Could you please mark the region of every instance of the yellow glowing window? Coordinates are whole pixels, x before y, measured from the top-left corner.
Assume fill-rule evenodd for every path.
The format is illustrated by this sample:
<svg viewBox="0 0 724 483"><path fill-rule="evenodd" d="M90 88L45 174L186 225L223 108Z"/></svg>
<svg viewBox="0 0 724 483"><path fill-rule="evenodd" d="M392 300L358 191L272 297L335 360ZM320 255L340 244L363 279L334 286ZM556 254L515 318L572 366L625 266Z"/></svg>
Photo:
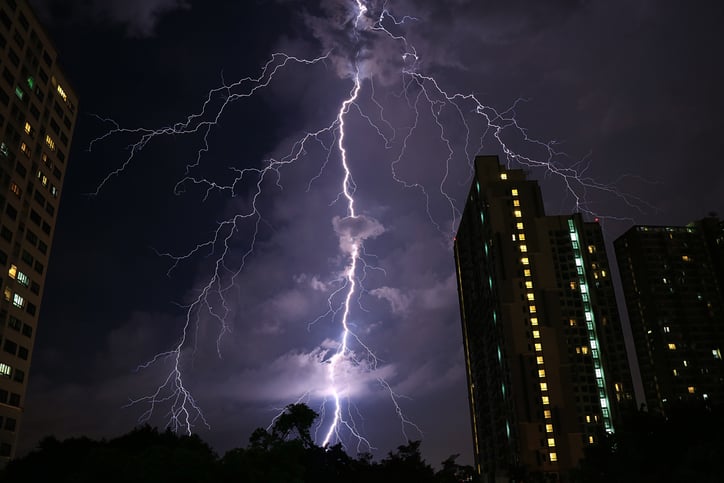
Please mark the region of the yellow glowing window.
<svg viewBox="0 0 724 483"><path fill-rule="evenodd" d="M668 349L671 350L676 350L676 344L674 343L668 343Z"/></svg>
<svg viewBox="0 0 724 483"><path fill-rule="evenodd" d="M500 175L500 179L503 180L507 180L507 173L501 173Z"/></svg>
<svg viewBox="0 0 724 483"><path fill-rule="evenodd" d="M30 156L30 148L23 142L20 147L21 151L27 156Z"/></svg>
<svg viewBox="0 0 724 483"><path fill-rule="evenodd" d="M13 264L14 265L11 265L8 271L8 276L9 274L10 278L15 279L17 274L17 266Z"/></svg>
<svg viewBox="0 0 724 483"><path fill-rule="evenodd" d="M519 230L523 230L524 228L524 224L521 222L517 222L516 224L516 228Z"/></svg>
<svg viewBox="0 0 724 483"><path fill-rule="evenodd" d="M693 386L689 386L687 389L689 394L694 394L695 392L695 387Z"/></svg>
<svg viewBox="0 0 724 483"><path fill-rule="evenodd" d="M62 97L65 102L67 102L67 95L64 90L60 84L58 84L57 89L58 94Z"/></svg>
<svg viewBox="0 0 724 483"><path fill-rule="evenodd" d="M622 388L620 383L615 383L614 386L616 393L621 392Z"/></svg>
<svg viewBox="0 0 724 483"><path fill-rule="evenodd" d="M544 412L544 419L551 419L551 410L547 409L545 409Z"/></svg>
<svg viewBox="0 0 724 483"><path fill-rule="evenodd" d="M520 245L520 251L525 253L526 251L527 253L527 245Z"/></svg>
<svg viewBox="0 0 724 483"><path fill-rule="evenodd" d="M683 261L689 262L691 260L689 256L685 255L683 255L682 258Z"/></svg>
<svg viewBox="0 0 724 483"><path fill-rule="evenodd" d="M532 327L533 326L538 326L538 321L537 317L533 317L530 319Z"/></svg>
<svg viewBox="0 0 724 483"><path fill-rule="evenodd" d="M549 397L547 396L542 396L542 403L545 405L551 404L549 402Z"/></svg>
<svg viewBox="0 0 724 483"><path fill-rule="evenodd" d="M594 437L591 435L589 435L588 440L589 444L593 444L594 442Z"/></svg>
<svg viewBox="0 0 724 483"><path fill-rule="evenodd" d="M551 424L546 424L546 432L548 433L552 433L553 431L553 425Z"/></svg>
<svg viewBox="0 0 724 483"><path fill-rule="evenodd" d="M26 121L24 128L26 134L30 134L32 131L32 127L28 121Z"/></svg>
<svg viewBox="0 0 724 483"><path fill-rule="evenodd" d="M543 356L537 356L536 359L537 364L539 365L543 365L544 363L544 361Z"/></svg>
<svg viewBox="0 0 724 483"><path fill-rule="evenodd" d="M547 441L548 446L551 447L555 447L555 439L553 438L548 438Z"/></svg>
<svg viewBox="0 0 724 483"><path fill-rule="evenodd" d="M588 245L587 248L589 253L593 254L594 252L595 254L596 249L594 245Z"/></svg>
<svg viewBox="0 0 724 483"><path fill-rule="evenodd" d="M541 381L540 386L541 391L546 391L548 390L547 385L547 383Z"/></svg>
<svg viewBox="0 0 724 483"><path fill-rule="evenodd" d="M557 462L557 454L555 452L551 452L550 455L550 461L553 462Z"/></svg>
<svg viewBox="0 0 724 483"><path fill-rule="evenodd" d="M522 217L522 213L521 210L514 210L514 215L517 219L518 218Z"/></svg>
<svg viewBox="0 0 724 483"><path fill-rule="evenodd" d="M529 259L527 257L523 257L522 259L521 257L521 263L524 265L529 265Z"/></svg>
<svg viewBox="0 0 724 483"><path fill-rule="evenodd" d="M519 233L518 239L521 241L525 241L526 237L525 239L525 235L526 234L522 233L520 235Z"/></svg>
<svg viewBox="0 0 724 483"><path fill-rule="evenodd" d="M592 419L590 415L586 415L586 421L587 423L591 423L591 421Z"/></svg>
<svg viewBox="0 0 724 483"><path fill-rule="evenodd" d="M536 339L540 338L540 332L537 330L533 330L535 331L532 331L533 338Z"/></svg>
<svg viewBox="0 0 724 483"><path fill-rule="evenodd" d="M6 301L10 301L10 300L12 296L12 292L10 288L8 287L7 286L4 290L4 297Z"/></svg>
<svg viewBox="0 0 724 483"><path fill-rule="evenodd" d="M536 309L537 310L535 305L529 305L529 309L530 313L536 313Z"/></svg>
<svg viewBox="0 0 724 483"><path fill-rule="evenodd" d="M55 149L55 144L54 140L49 136L51 135L46 134L45 141L45 142L48 147L49 148L54 151Z"/></svg>
<svg viewBox="0 0 724 483"><path fill-rule="evenodd" d="M545 370L543 369L539 369L538 372L539 378L544 378L546 375Z"/></svg>
<svg viewBox="0 0 724 483"><path fill-rule="evenodd" d="M573 327L577 325L575 319L571 318L570 320L569 318L569 326Z"/></svg>
<svg viewBox="0 0 724 483"><path fill-rule="evenodd" d="M16 196L20 197L22 192L21 188L14 182L13 182L10 187L11 190Z"/></svg>
<svg viewBox="0 0 724 483"><path fill-rule="evenodd" d="M531 292L526 294L528 302L529 301L534 301L535 299L535 297L533 293Z"/></svg>
<svg viewBox="0 0 724 483"><path fill-rule="evenodd" d="M588 354L589 352L589 347L587 346L582 346L581 348L581 352L584 354Z"/></svg>
<svg viewBox="0 0 724 483"><path fill-rule="evenodd" d="M605 277L604 278L606 277L606 272L605 270L601 270L601 277Z"/></svg>
<svg viewBox="0 0 724 483"><path fill-rule="evenodd" d="M517 189L513 188L512 190L511 188L511 192L512 196L518 196L518 194L519 194Z"/></svg>
<svg viewBox="0 0 724 483"><path fill-rule="evenodd" d="M571 290L576 290L577 286L577 285L575 281L571 281L569 284Z"/></svg>
<svg viewBox="0 0 724 483"><path fill-rule="evenodd" d="M535 343L534 348L535 346L535 351L539 352L542 351L542 347L540 343Z"/></svg>
<svg viewBox="0 0 724 483"><path fill-rule="evenodd" d="M516 207L520 207L520 201L517 199L516 198L513 202L513 205Z"/></svg>
<svg viewBox="0 0 724 483"><path fill-rule="evenodd" d="M683 362L684 367L688 367L688 362L689 361L685 360Z"/></svg>
<svg viewBox="0 0 724 483"><path fill-rule="evenodd" d="M678 371L677 369L673 369L673 374L674 376L678 376Z"/></svg>
<svg viewBox="0 0 724 483"><path fill-rule="evenodd" d="M531 277L531 273L530 269L524 269L524 276L527 277Z"/></svg>
<svg viewBox="0 0 724 483"><path fill-rule="evenodd" d="M531 289L533 288L533 284L532 281L529 280L525 282L525 285L526 289Z"/></svg>

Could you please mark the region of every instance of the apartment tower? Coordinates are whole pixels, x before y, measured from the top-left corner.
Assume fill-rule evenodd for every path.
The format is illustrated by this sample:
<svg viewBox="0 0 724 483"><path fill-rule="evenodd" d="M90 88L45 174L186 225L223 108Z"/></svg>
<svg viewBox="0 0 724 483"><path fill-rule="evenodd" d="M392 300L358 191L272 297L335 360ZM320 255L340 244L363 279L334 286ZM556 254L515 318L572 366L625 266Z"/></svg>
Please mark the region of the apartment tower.
<svg viewBox="0 0 724 483"><path fill-rule="evenodd" d="M77 98L57 64L56 51L25 0L0 0L0 127L0 264L3 295L0 299L0 465L14 456L20 427L45 281L72 135L76 119Z"/></svg>
<svg viewBox="0 0 724 483"><path fill-rule="evenodd" d="M632 383L602 234L598 223L584 221L581 215L545 216L540 187L521 170L504 169L495 156L478 156L475 163L475 175L455 241L455 253L476 467L486 481L505 481L533 473L565 473L578 465L586 446L597 442L606 432L613 432L622 407L632 403Z"/></svg>
<svg viewBox="0 0 724 483"><path fill-rule="evenodd" d="M686 226L635 226L618 238L614 244L643 384L645 399L649 410L666 414L675 405L703 403L707 405L720 405L724 404L724 293L723 287L724 259L724 224L715 217L709 217Z"/></svg>

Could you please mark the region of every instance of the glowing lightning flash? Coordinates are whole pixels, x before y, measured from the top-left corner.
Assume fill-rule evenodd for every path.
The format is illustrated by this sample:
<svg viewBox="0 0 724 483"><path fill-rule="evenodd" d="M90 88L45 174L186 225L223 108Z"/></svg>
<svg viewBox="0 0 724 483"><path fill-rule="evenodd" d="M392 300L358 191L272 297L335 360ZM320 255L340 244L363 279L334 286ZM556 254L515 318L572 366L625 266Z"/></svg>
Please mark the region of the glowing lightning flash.
<svg viewBox="0 0 724 483"><path fill-rule="evenodd" d="M355 211L355 185L347 151L347 118L353 107L383 141L390 154L391 177L403 187L418 191L424 199L428 218L446 238L450 239L460 215L454 198L445 189L455 155L460 151L471 168L474 155L483 147L483 139L490 135L509 164L540 170L561 180L579 211L594 215L586 203L586 194L593 190L609 193L636 207L644 203L639 199L619 193L611 186L586 177L587 164L583 162L566 165L556 161L561 155L554 142L543 142L530 138L514 117L517 100L510 109L500 112L484 104L473 94L447 93L432 75L420 73L422 63L417 51L399 31L414 17L405 16L398 20L385 5L374 12L370 2L354 0L346 24L353 47L352 52L336 51L332 46L326 54L312 59L304 59L281 53L274 53L256 78L248 77L210 91L200 111L173 125L156 129L127 129L108 119L114 128L92 141L90 147L114 135L131 135L130 153L121 166L107 175L97 187L96 194L115 176L121 174L145 146L156 137L184 134L201 135L204 143L174 188L179 195L190 185L205 188L205 200L212 192L229 193L233 198L246 183L252 186L250 208L218 223L212 237L183 254L159 253L172 261L169 273L180 263L207 252L214 255L211 275L186 307L186 316L180 339L171 350L158 354L138 369L146 369L163 361L171 361L172 369L154 392L129 403L149 405L140 418L147 421L160 406L169 406L169 424L173 429L191 432L197 421L208 424L199 406L184 382L182 367L183 353L205 316L218 323L217 351L221 357L220 341L231 328L226 318L230 312L229 293L254 250L262 216L257 203L263 193L264 183L273 178L279 187L280 170L304 157L310 144L315 143L328 153L323 170L336 148L343 174L338 200L346 202L346 217L338 223L369 222ZM217 182L194 174L209 146L209 133L217 124L230 103L250 97L271 83L279 71L291 64L310 65L331 62L335 58L352 67L340 77L353 80L353 87L328 125L305 134L293 143L286 155L268 160L259 168L231 169L236 174L231 182ZM342 330L332 355L327 360L327 387L321 411L323 419L327 400L333 404L331 421L324 423L322 445L343 442L345 430L362 446L373 447L358 429L351 408L349 383L339 376L350 366L369 371L377 368L377 357L351 329L352 302L359 297L361 272L368 268L364 258L363 237L350 230L339 230L341 248L347 264L338 281L339 285L328 298L328 311L317 319L339 316ZM423 106L438 130L440 143L448 153L437 191L449 208L450 230L445 230L430 210L431 196L423 183L404 179L398 168L423 115ZM381 39L396 45L395 62L401 66L398 85L402 87L397 96L410 109L412 122L409 126L393 126L386 118L382 103L375 97L374 73L369 67L370 44ZM381 387L389 393L405 437L407 427L421 430L404 416L397 393L384 377L375 376ZM230 254L237 250L233 242L243 223L253 226L251 240L233 264ZM521 154L504 139L511 131L529 150L543 153L542 157ZM359 97L368 85L370 93L369 101L378 109L375 114L364 112ZM461 150L455 150L450 132L464 133ZM370 364L361 364L350 343L358 344ZM470 140L479 135L477 146ZM457 124L449 128L450 118Z"/></svg>

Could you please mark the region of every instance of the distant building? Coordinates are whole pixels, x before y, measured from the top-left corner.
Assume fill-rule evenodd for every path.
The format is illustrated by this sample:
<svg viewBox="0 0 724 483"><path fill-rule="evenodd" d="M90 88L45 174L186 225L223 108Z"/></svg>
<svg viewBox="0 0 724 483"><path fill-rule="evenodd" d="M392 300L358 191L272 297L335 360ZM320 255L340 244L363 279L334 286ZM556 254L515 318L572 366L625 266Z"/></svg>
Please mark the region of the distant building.
<svg viewBox="0 0 724 483"><path fill-rule="evenodd" d="M577 466L587 445L595 443L607 432L614 432L621 406L633 404L633 390L617 307L600 225L584 221L580 215L545 216L540 187L521 170L506 170L493 155L476 157L475 174L455 242L455 252L476 466L486 481L513 478L525 472L563 473Z"/></svg>
<svg viewBox="0 0 724 483"><path fill-rule="evenodd" d="M0 124L0 256L2 294L0 301L0 466L14 456L21 422L35 337L58 210L76 116L77 98L56 63L56 52L26 1L2 0L0 6Z"/></svg>
<svg viewBox="0 0 724 483"><path fill-rule="evenodd" d="M681 402L696 401L719 405L724 404L724 300L724 224L715 217L709 217L686 226L634 226L614 242L647 405L650 410L666 413L668 408Z"/></svg>

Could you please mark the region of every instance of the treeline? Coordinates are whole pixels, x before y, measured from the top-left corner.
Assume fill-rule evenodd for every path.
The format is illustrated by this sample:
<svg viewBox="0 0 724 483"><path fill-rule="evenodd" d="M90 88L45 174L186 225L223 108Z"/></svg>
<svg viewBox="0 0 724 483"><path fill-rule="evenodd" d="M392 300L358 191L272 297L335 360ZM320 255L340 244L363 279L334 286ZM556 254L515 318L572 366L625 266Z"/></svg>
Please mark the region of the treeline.
<svg viewBox="0 0 724 483"><path fill-rule="evenodd" d="M53 437L43 439L35 450L21 458L11 461L0 475L1 482L96 483L134 482L141 483L184 482L287 483L370 483L405 482L454 483L473 480L473 467L457 465L454 455L447 459L437 472L421 457L419 441L409 442L376 463L368 453L351 458L340 445L323 448L314 444L310 432L317 414L304 404L295 404L287 407L269 431L259 428L252 434L246 447L231 450L222 456L217 455L208 444L195 435L189 436L145 426L137 428L127 434L114 439L98 441L83 437L60 441Z"/></svg>

